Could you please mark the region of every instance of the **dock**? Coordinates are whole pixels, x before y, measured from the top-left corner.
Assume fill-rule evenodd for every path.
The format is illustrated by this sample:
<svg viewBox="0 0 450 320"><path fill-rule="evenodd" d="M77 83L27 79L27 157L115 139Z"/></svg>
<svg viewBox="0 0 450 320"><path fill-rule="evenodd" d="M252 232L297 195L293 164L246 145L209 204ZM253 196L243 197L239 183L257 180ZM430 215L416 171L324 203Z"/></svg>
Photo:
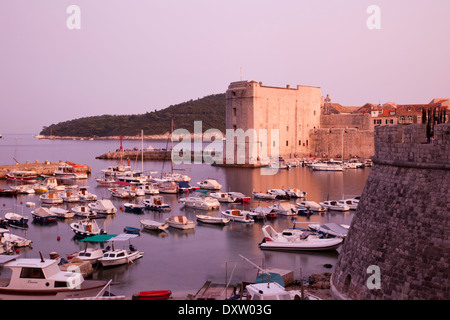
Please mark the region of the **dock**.
<svg viewBox="0 0 450 320"><path fill-rule="evenodd" d="M0 179L5 179L6 173L13 171L35 171L39 175L53 175L55 170L60 166L66 165L70 165L74 167L74 171L78 172L82 172L91 173L91 167L87 165L81 164L76 164L70 161L62 162L63 161L55 162L48 162L50 161L39 162L37 159L33 164L28 161L22 164L18 163L10 165L0 165Z"/></svg>

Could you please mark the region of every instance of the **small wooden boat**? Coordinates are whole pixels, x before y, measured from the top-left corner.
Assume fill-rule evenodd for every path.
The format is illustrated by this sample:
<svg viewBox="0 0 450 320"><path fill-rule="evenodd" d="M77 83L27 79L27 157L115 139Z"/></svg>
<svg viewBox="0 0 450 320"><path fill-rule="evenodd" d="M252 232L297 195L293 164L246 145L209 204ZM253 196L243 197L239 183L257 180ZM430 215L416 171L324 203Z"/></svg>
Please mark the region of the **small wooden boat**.
<svg viewBox="0 0 450 320"><path fill-rule="evenodd" d="M268 200L272 200L276 199L276 195L274 194L265 193L261 192L253 192L253 194L254 198L259 199Z"/></svg>
<svg viewBox="0 0 450 320"><path fill-rule="evenodd" d="M59 218L62 218L67 219L72 218L75 214L75 213L65 209L56 207L51 207L49 210L56 214Z"/></svg>
<svg viewBox="0 0 450 320"><path fill-rule="evenodd" d="M79 202L80 200L80 198L77 193L69 192L71 191L67 191L59 194L59 195L63 200L65 202Z"/></svg>
<svg viewBox="0 0 450 320"><path fill-rule="evenodd" d="M188 220L186 216L172 216L165 219L166 223L171 227L179 229L184 229L182 230L189 229L194 229L195 225L196 224L192 221Z"/></svg>
<svg viewBox="0 0 450 320"><path fill-rule="evenodd" d="M168 300L172 293L170 290L156 290L154 291L142 291L137 294L133 294L132 296L132 300Z"/></svg>
<svg viewBox="0 0 450 320"><path fill-rule="evenodd" d="M145 205L143 205L132 203L124 203L125 212L126 211L137 213L143 213L144 209L145 209Z"/></svg>
<svg viewBox="0 0 450 320"><path fill-rule="evenodd" d="M89 203L88 206L91 210L92 211L103 214L115 214L117 211L117 209L111 201L112 200L100 200L98 201L93 203Z"/></svg>
<svg viewBox="0 0 450 320"><path fill-rule="evenodd" d="M142 219L140 221L142 228L146 229L147 230L153 230L162 231L168 228L168 224L147 219Z"/></svg>
<svg viewBox="0 0 450 320"><path fill-rule="evenodd" d="M63 203L63 199L57 194L53 193L45 193L47 194L43 194L39 197L41 202L44 204L61 204Z"/></svg>
<svg viewBox="0 0 450 320"><path fill-rule="evenodd" d="M140 233L140 229L138 228L127 226L124 228L124 232L130 234L138 234Z"/></svg>
<svg viewBox="0 0 450 320"><path fill-rule="evenodd" d="M29 218L26 216L21 215L17 213L11 212L5 214L5 218L6 222L10 225L19 226L26 226L28 222Z"/></svg>
<svg viewBox="0 0 450 320"><path fill-rule="evenodd" d="M39 207L32 211L31 213L34 222L39 223L46 224L58 222L57 221L58 216L53 212L47 208Z"/></svg>
<svg viewBox="0 0 450 320"><path fill-rule="evenodd" d="M17 190L9 189L0 189L0 196L17 196L18 192Z"/></svg>
<svg viewBox="0 0 450 320"><path fill-rule="evenodd" d="M231 203L235 202L235 199L231 197L228 193L224 192L213 192L208 195L215 199L216 199L220 202L227 203Z"/></svg>
<svg viewBox="0 0 450 320"><path fill-rule="evenodd" d="M87 218L95 217L97 214L94 210L93 212L89 206L76 206L70 209L76 216Z"/></svg>
<svg viewBox="0 0 450 320"><path fill-rule="evenodd" d="M217 217L206 215L196 215L197 221L198 221L209 224L215 224L224 225L230 222L230 219L228 218Z"/></svg>
<svg viewBox="0 0 450 320"><path fill-rule="evenodd" d="M14 170L5 174L5 176L6 180L11 181L31 182L32 182L38 179L38 174L34 171L26 171Z"/></svg>

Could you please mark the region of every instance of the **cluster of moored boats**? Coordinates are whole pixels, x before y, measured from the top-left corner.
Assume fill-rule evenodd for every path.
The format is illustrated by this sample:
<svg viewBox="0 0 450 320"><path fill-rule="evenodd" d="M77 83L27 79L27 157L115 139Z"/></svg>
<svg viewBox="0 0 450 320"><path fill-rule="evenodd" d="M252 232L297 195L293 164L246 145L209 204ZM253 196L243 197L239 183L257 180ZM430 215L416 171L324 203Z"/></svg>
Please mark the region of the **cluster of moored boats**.
<svg viewBox="0 0 450 320"><path fill-rule="evenodd" d="M128 166L119 165L103 170L103 178L95 178L99 186L106 186L113 197L131 201L124 202L120 210L141 213L146 209L158 211L171 211L171 207L164 199L163 193L193 192L178 199L183 208L190 208L204 210L205 214L195 214L197 223L224 225L234 222L253 223L257 220L265 220L282 216L293 216L329 210L338 210L343 211L356 209L358 199L316 202L306 200L307 193L297 188L270 189L263 192L252 192L253 199L263 201L263 205L247 210L232 208L221 210L219 216L206 214L209 210L220 210L222 204L245 203L251 201L251 196L236 192L221 192L221 184L214 179L209 178L197 183L196 188L189 185L190 177L181 174L169 173L159 179L131 171ZM144 252L137 250L130 242L142 230L165 231L169 228L186 230L195 228L196 223L183 214L168 216L163 222L146 219L140 219L140 228L128 226L124 227L124 233L117 235L110 235L98 222L107 215L114 214L118 211L111 200L105 199L100 200L85 187L61 183L57 176L47 176L40 182L36 182L32 179L22 180L23 184L10 187L20 193L42 193L39 197L42 206L34 208L35 204L27 201L27 206L33 207L31 214L34 222L45 224L55 222L59 219L82 218L70 223L71 230L86 243L105 242L109 244L105 249L88 248L72 253L65 262L77 261L92 265L99 264L106 267L128 264L144 256ZM30 218L25 215L14 212L7 212L1 220L0 236L1 242L0 253L15 260L4 259L5 266L15 270L23 269L28 265L41 274L51 271L55 276L50 280L45 275L34 289L14 278L16 272L7 286L0 285L0 298L11 299L34 295L34 290L42 290L42 298L67 299L85 297L100 297L108 284L103 281L94 281L86 280L78 275L70 277L68 273L60 268L53 259L22 259L14 256L14 249L23 246L30 246L32 241L12 234L7 226L26 228ZM277 232L269 223L261 227L265 237L258 247L267 250L334 250L340 245L348 230L348 226L334 225L309 225L308 229L292 228ZM171 293L165 291L161 294L154 292L142 292L142 298L167 298ZM78 292L64 287L69 278L72 282L82 284ZM67 210L56 206L64 202L71 203L81 202ZM114 244L120 241L130 241L128 248L115 248ZM291 203L290 199L298 199L298 203ZM31 176L21 172L20 176ZM140 197L145 197L139 201L134 200ZM203 191L197 194L193 191ZM76 179L74 175L69 179Z"/></svg>

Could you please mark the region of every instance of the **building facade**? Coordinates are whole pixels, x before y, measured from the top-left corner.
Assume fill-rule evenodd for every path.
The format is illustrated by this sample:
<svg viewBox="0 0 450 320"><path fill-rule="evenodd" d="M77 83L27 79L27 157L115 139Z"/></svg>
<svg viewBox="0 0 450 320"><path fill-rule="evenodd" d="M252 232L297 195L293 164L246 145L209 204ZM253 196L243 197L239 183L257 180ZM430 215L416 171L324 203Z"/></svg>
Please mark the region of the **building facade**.
<svg viewBox="0 0 450 320"><path fill-rule="evenodd" d="M250 164L258 162L269 157L298 157L307 155L311 153L310 135L315 129L319 128L321 108L323 101L320 87L302 86L298 85L297 88L264 86L261 82L249 81L239 81L230 84L226 93L226 121L227 135L226 140L227 148L234 147L234 154L226 153L226 163L241 164ZM233 132L243 131L246 135L245 140L229 136L228 131ZM250 133L253 129L256 134L253 138ZM241 156L245 154L245 159Z"/></svg>

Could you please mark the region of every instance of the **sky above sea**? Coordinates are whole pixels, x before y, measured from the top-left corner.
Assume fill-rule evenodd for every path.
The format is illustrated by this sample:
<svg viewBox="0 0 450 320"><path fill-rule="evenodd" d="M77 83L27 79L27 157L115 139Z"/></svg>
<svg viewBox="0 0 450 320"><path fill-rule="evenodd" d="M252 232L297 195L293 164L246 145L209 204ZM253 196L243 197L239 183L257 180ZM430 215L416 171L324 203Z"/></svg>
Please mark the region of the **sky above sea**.
<svg viewBox="0 0 450 320"><path fill-rule="evenodd" d="M243 0L239 1L175 0L154 1L146 0L32 0L0 1L0 37L1 41L0 78L0 133L39 133L44 126L82 117L109 114L141 114L212 94L225 92L230 82L244 80L262 82L266 85L283 87L301 85L321 87L322 96L329 94L333 102L349 106L360 106L367 102L376 103L394 102L403 104L428 103L435 98L450 98L447 76L450 72L450 42L448 38L450 27L450 0L389 0L341 0L304 1L298 0Z"/></svg>

